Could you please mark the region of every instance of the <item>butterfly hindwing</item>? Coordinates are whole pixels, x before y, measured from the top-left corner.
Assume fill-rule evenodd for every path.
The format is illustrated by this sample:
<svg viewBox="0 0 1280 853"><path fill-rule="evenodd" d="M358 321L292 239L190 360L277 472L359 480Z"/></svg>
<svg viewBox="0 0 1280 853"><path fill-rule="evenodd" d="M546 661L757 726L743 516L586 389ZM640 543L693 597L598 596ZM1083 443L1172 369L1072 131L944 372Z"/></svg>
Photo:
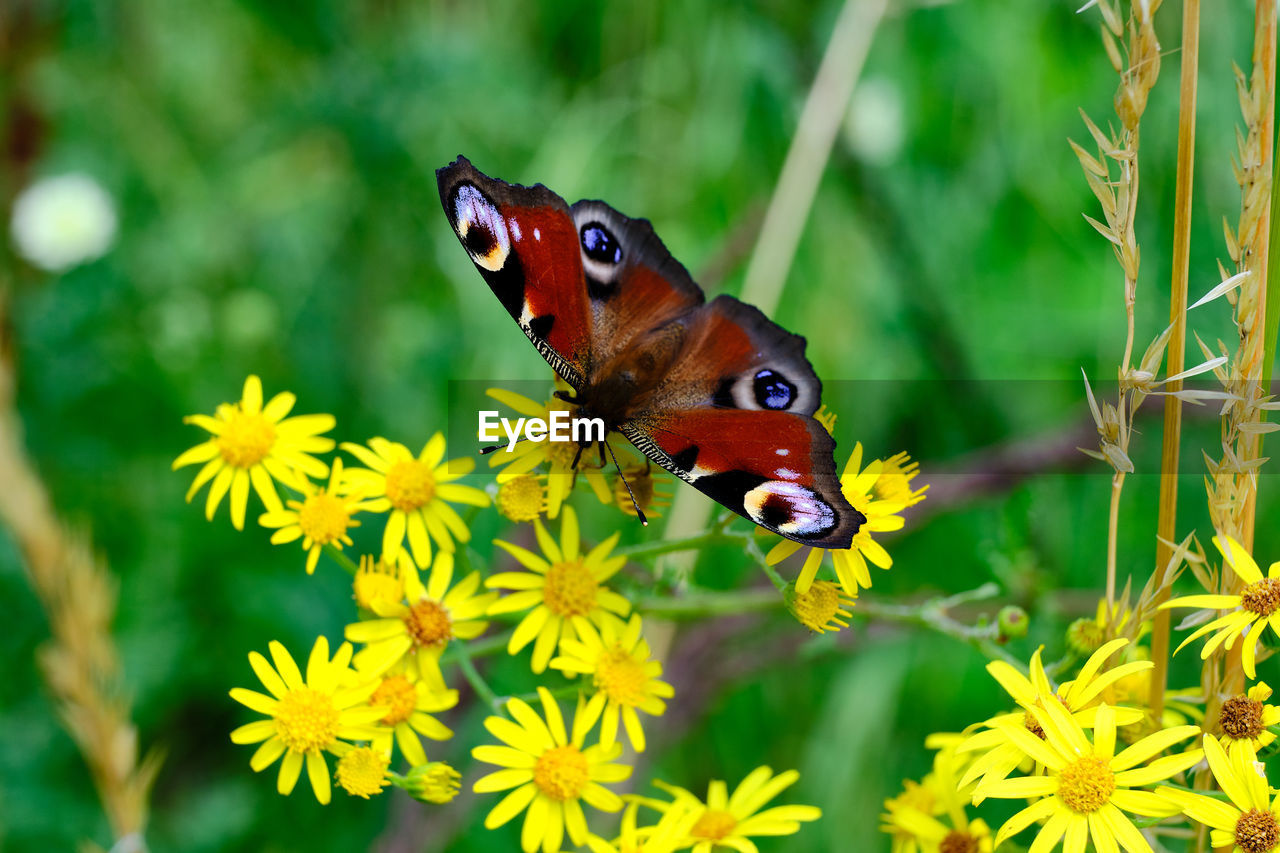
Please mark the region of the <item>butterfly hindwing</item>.
<svg viewBox="0 0 1280 853"><path fill-rule="evenodd" d="M441 201L456 235L500 302L554 369L574 388L582 388L590 361L591 317L585 288L579 239L568 204L559 196L542 185L524 187L493 179L476 170L465 157L436 172Z"/></svg>

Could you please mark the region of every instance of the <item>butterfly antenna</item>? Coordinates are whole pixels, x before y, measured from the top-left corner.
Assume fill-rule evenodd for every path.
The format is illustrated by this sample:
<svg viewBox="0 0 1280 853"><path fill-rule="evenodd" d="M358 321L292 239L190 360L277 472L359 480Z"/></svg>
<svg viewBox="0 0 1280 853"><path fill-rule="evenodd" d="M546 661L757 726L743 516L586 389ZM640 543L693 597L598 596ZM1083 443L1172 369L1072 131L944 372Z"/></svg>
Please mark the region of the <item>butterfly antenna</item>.
<svg viewBox="0 0 1280 853"><path fill-rule="evenodd" d="M606 448L614 464L630 498L637 517L644 526L648 525L647 518L636 500L630 485L622 471L613 450L606 440L602 439L600 443Z"/></svg>
<svg viewBox="0 0 1280 853"><path fill-rule="evenodd" d="M498 450L514 446L529 439L524 437L520 437L513 443L488 445L483 447L479 450L480 455L487 455Z"/></svg>

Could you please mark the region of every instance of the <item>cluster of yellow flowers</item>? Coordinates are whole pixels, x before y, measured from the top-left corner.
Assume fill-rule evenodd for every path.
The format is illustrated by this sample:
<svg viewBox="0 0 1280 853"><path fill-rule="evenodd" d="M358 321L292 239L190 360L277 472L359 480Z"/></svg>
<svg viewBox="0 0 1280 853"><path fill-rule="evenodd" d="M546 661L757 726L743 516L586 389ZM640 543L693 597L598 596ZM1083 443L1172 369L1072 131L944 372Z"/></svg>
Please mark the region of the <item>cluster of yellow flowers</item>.
<svg viewBox="0 0 1280 853"><path fill-rule="evenodd" d="M1273 692L1263 681L1221 701L1206 719L1206 699L1199 690L1171 691L1157 720L1147 702L1154 665L1139 642L1149 628L1135 614L1100 603L1096 620L1080 620L1069 629L1065 658L1049 666L1041 662L1042 647L1033 654L1025 671L1003 660L992 661L986 668L1017 707L954 734L934 734L925 745L937 750L932 773L885 802L882 829L892 837L894 853L971 853L994 850L1025 831L1035 831L1029 850L1084 853L1085 849L1152 853L1154 835L1186 833L1175 825L1189 821L1208 828L1213 848L1241 853L1268 853L1280 848L1280 796L1274 800L1259 753L1277 740L1271 728L1280 723L1280 709L1267 703ZM1245 587L1239 595L1187 595L1160 606L1200 609L1184 626L1199 626L1182 645L1211 634L1202 656L1242 640L1241 661L1248 678L1254 679L1262 630L1280 615L1280 563L1273 563L1265 578L1243 546L1226 536L1212 540ZM978 807L989 798L1027 801L993 836L985 823L967 817L966 802ZM1092 651L1070 680L1055 684L1050 675L1068 668L1081 648ZM1132 634L1103 642L1107 632Z"/></svg>
<svg viewBox="0 0 1280 853"><path fill-rule="evenodd" d="M330 801L332 779L351 795L369 798L394 785L425 802L448 803L460 789L461 775L446 763L429 759L422 740L447 741L454 733L435 716L458 705L460 693L446 682L447 665L454 664L493 713L483 724L498 743L474 747L472 758L499 768L473 782L476 793L506 792L484 821L494 829L523 813L522 850L558 853L565 840L594 852L662 853L689 848L755 850L751 837L790 834L821 813L807 805L766 806L799 776L759 766L730 794L724 782L712 781L705 798L655 780L667 798L621 795L610 788L631 776L622 753L646 749L645 719L663 715L674 692L644 633L644 620L610 584L627 559L616 552L619 533L586 547L569 497L578 472L598 499L634 515L627 493L594 465L573 470L574 445L532 442L490 460L506 466L489 492L459 482L475 468L472 458L446 460L445 438L436 433L416 456L404 445L381 438L339 445L354 464L320 458L334 450L332 415L289 416L296 398L284 392L264 403L260 380L250 375L239 401L187 419L211 436L175 459L174 467L202 464L186 498L209 484L204 510L210 520L228 495L233 526L243 530L251 490L265 507L258 520L275 545L300 541L308 574L314 572L323 551L351 572L359 618L345 627L343 643L334 651L325 637L317 637L303 672L283 644L269 642L270 658L251 651L249 662L265 692L235 687L232 698L265 717L233 731L234 743L258 745L249 765L258 772L279 760L278 791L289 795L305 766L311 787L321 804ZM919 468L904 454L862 467L859 444L842 478L845 493L869 519L853 548L832 554L838 584L815 580L825 551L812 548L784 601L801 622L818 632L844 626L857 591L870 585L867 561L887 569L891 559L871 534L902 528L901 511L925 497L911 482ZM492 505L517 525L531 525L536 551L503 538L493 542L519 569L486 573L472 567L470 524L476 512ZM559 671L568 685L554 688L540 684L523 696L499 697L478 672L472 656L503 648L514 657L529 652L531 674ZM623 469L638 504L650 515L670 497L647 463L629 462ZM361 515L384 517L380 546L354 563L345 553ZM595 811L623 813L621 835L609 842L590 831L583 804ZM561 401L540 402L495 388L488 394L524 415L544 417ZM770 567L796 552L798 546L782 541L767 556ZM492 620L514 622L506 637L484 638ZM564 697L577 702L568 726L560 702ZM543 517L559 521L558 539L545 526ZM641 825L641 810L655 813L654 823ZM398 758L408 766L402 774L392 769ZM326 754L337 758L332 777Z"/></svg>

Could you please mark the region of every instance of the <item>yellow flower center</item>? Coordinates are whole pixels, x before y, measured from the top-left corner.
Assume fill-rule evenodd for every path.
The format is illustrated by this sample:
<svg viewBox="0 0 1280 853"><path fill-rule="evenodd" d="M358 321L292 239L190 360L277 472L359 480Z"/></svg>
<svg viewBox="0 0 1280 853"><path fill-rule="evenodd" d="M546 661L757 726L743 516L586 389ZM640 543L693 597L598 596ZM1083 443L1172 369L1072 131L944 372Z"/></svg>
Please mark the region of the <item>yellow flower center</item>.
<svg viewBox="0 0 1280 853"><path fill-rule="evenodd" d="M257 464L271 452L276 439L276 428L261 414L248 414L236 408L230 415L226 422L223 432L217 439L218 449L223 460L226 464L236 468L247 469Z"/></svg>
<svg viewBox="0 0 1280 853"><path fill-rule="evenodd" d="M957 830L953 830L944 837L939 846L939 853L979 853L980 847L979 840L970 834Z"/></svg>
<svg viewBox="0 0 1280 853"><path fill-rule="evenodd" d="M587 759L577 747L570 745L545 750L535 763L533 771L535 784L546 796L559 801L577 799L589 781L589 769Z"/></svg>
<svg viewBox="0 0 1280 853"><path fill-rule="evenodd" d="M1086 815L1095 812L1107 804L1116 787L1115 778L1106 761L1093 755L1088 755L1079 758L1064 767L1058 774L1058 798L1070 809L1078 814Z"/></svg>
<svg viewBox="0 0 1280 853"><path fill-rule="evenodd" d="M392 464L386 475L386 496L394 508L407 513L424 506L434 498L436 490L435 476L431 468L423 462L413 459L406 459Z"/></svg>
<svg viewBox="0 0 1280 853"><path fill-rule="evenodd" d="M647 466L636 465L626 467L614 482L613 495L615 504L627 515L635 517L635 508L632 503L632 498L626 489L629 484L635 501L643 511L648 511L654 502L656 484L651 471Z"/></svg>
<svg viewBox="0 0 1280 853"><path fill-rule="evenodd" d="M840 589L836 584L826 581L817 581L812 584L807 592L802 595L796 595L793 604L794 612L798 620L811 631L821 633L832 627L839 629L839 624L832 626L832 621L840 612Z"/></svg>
<svg viewBox="0 0 1280 853"><path fill-rule="evenodd" d="M581 557L575 560L554 563L546 573L543 593L545 604L556 614L564 618L587 615L595 608L599 585Z"/></svg>
<svg viewBox="0 0 1280 853"><path fill-rule="evenodd" d="M1263 703L1249 698L1246 694L1240 694L1227 699L1223 704L1220 711L1219 725L1223 734L1235 740L1254 740L1263 732Z"/></svg>
<svg viewBox="0 0 1280 853"><path fill-rule="evenodd" d="M303 753L327 747L336 739L340 715L331 695L306 687L290 690L276 707L275 716L278 735L289 750Z"/></svg>
<svg viewBox="0 0 1280 853"><path fill-rule="evenodd" d="M598 690L603 691L609 699L620 704L634 707L644 702L646 695L646 687L648 680L643 664L616 643L612 649L606 649L599 659L594 677L594 683Z"/></svg>
<svg viewBox="0 0 1280 853"><path fill-rule="evenodd" d="M370 697L369 704L376 706L385 706L389 709L380 722L388 726L394 726L407 720L417 706L417 689L404 675L397 674L384 678L379 686Z"/></svg>
<svg viewBox="0 0 1280 853"><path fill-rule="evenodd" d="M579 444L571 442L547 442L547 457L550 463L552 471L556 473L563 473L569 471L578 452Z"/></svg>
<svg viewBox="0 0 1280 853"><path fill-rule="evenodd" d="M1106 639L1104 629L1095 619L1082 617L1072 622L1067 629L1067 641L1077 653L1088 655L1100 648Z"/></svg>
<svg viewBox="0 0 1280 853"><path fill-rule="evenodd" d="M429 599L420 599L403 618L410 636L419 647L445 646L452 637L452 622L448 612L441 604Z"/></svg>
<svg viewBox="0 0 1280 853"><path fill-rule="evenodd" d="M496 497L496 505L502 515L514 522L531 522L539 517L545 501L543 485L535 474L522 474L504 483L499 487Z"/></svg>
<svg viewBox="0 0 1280 853"><path fill-rule="evenodd" d="M1264 617L1269 616L1280 607L1280 579L1265 578L1248 585L1242 594L1242 605L1244 609Z"/></svg>
<svg viewBox="0 0 1280 853"><path fill-rule="evenodd" d="M306 498L298 512L298 524L304 536L321 545L332 543L344 537L348 528L353 526L348 509L341 499L326 492L321 492Z"/></svg>
<svg viewBox="0 0 1280 853"><path fill-rule="evenodd" d="M353 593L358 606L365 610L373 610L376 602L397 602L404 596L403 585L395 568L381 561L374 562L372 558L366 555L362 560L353 582Z"/></svg>
<svg viewBox="0 0 1280 853"><path fill-rule="evenodd" d="M1270 853L1280 842L1280 827L1274 814L1267 810L1252 809L1243 813L1237 821L1234 832L1235 843L1247 853Z"/></svg>
<svg viewBox="0 0 1280 853"><path fill-rule="evenodd" d="M735 828L738 820L728 811L707 809L699 818L690 831L690 835L696 838L712 840L721 840L730 834Z"/></svg>
<svg viewBox="0 0 1280 853"><path fill-rule="evenodd" d="M349 794L367 799L372 795L377 795L389 783L385 775L390 759L382 753L369 747L361 747L350 750L339 760L336 771L336 781Z"/></svg>

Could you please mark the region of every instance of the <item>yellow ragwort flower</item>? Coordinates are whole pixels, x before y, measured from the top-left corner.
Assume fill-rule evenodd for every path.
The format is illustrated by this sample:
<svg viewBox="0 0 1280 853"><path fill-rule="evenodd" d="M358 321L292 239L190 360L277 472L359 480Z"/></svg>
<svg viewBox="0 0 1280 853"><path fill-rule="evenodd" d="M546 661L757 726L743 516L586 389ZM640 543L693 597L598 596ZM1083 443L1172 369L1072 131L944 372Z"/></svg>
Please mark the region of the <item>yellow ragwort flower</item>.
<svg viewBox="0 0 1280 853"><path fill-rule="evenodd" d="M762 807L799 779L798 771L790 770L775 776L768 766L760 766L748 774L730 796L725 781L715 780L710 782L705 802L686 789L655 781L655 785L672 795L674 799L666 808L686 807L694 816L683 846L692 846L693 853L711 853L716 847L750 851L754 846L750 836L772 836L789 835L798 832L802 822L814 821L821 817L821 809L807 805L789 805L777 806L761 811Z"/></svg>
<svg viewBox="0 0 1280 853"><path fill-rule="evenodd" d="M586 619L580 616L573 619L575 638L563 638L560 644L560 655L550 662L550 666L567 674L591 676L595 692L589 704L603 706L601 745L609 749L616 741L620 718L633 748L640 753L645 750L645 737L637 711L653 716L665 714L667 700L675 694L671 685L658 679L662 673L662 663L651 659L651 649L641 633L641 618L636 613L625 626L613 619L603 619L598 630Z"/></svg>
<svg viewBox="0 0 1280 853"><path fill-rule="evenodd" d="M963 797L960 793L959 778L968 759L955 750L965 737L959 734L937 733L926 739L926 746L937 749L932 770L919 785L907 781L903 794L885 801L885 812L881 817L881 830L891 835L893 853L991 853L993 845L991 830L983 820L969 820ZM945 814L946 821L938 819Z"/></svg>
<svg viewBox="0 0 1280 853"><path fill-rule="evenodd" d="M524 853L533 853L540 848L546 853L558 853L566 833L574 845L585 845L589 836L582 801L601 811L615 812L623 807L620 797L603 786L629 778L631 767L611 762L622 752L620 743L608 749L600 745L585 746L587 736L598 720L600 706L593 712L580 698L569 737L559 705L546 688L538 687L543 716L517 697L507 701L506 710L512 719L492 716L485 720L485 728L505 745L476 746L471 752L475 759L504 768L478 779L472 788L477 794L511 790L487 815L484 826L494 830L526 810L520 844Z"/></svg>
<svg viewBox="0 0 1280 853"><path fill-rule="evenodd" d="M262 743L249 762L256 773L283 757L278 776L278 791L285 796L292 792L305 762L312 788L319 803L328 804L331 791L329 773L323 752L343 751L342 740L369 740L378 734L377 722L387 711L367 702L378 684L374 681L351 684L352 647L344 642L331 661L326 637L319 636L308 659L305 681L291 654L278 642L272 641L269 646L275 668L258 652L248 654L251 666L270 695L243 688L233 688L229 695L238 702L270 718L241 726L231 733L232 742L242 744Z"/></svg>
<svg viewBox="0 0 1280 853"><path fill-rule="evenodd" d="M1177 810L1210 829L1210 843L1215 850L1229 850L1233 853L1269 853L1280 846L1280 797L1271 800L1264 766L1250 748L1238 749L1229 754L1210 734L1203 735L1204 754L1218 786L1230 802L1179 789L1160 787L1156 793L1170 802Z"/></svg>
<svg viewBox="0 0 1280 853"><path fill-rule="evenodd" d="M431 762L424 765L415 765L404 778L402 786L406 792L419 801L437 804L445 804L452 801L460 791L461 774L445 762Z"/></svg>
<svg viewBox="0 0 1280 853"><path fill-rule="evenodd" d="M534 522L535 533L543 556L504 541L495 540L495 544L508 551L528 572L501 572L485 580L487 587L514 591L489 607L490 616L532 608L516 628L508 644L508 652L514 655L533 641L532 671L536 673L544 672L561 639L574 637L572 617L584 617L599 626L612 614L623 617L630 613L630 603L620 595L602 585L625 564L625 557L608 557L619 537L617 532L585 554L581 553L578 520L572 507L565 506L561 523L561 540L558 545L539 520Z"/></svg>
<svg viewBox="0 0 1280 853"><path fill-rule="evenodd" d="M870 588L872 581L867 566L869 562L885 570L892 566L892 557L874 538L873 534L900 530L906 521L899 514L908 504L898 500L886 500L875 495L875 488L885 469L884 460L874 460L865 469L861 469L863 449L859 441L850 456L840 480L843 493L853 507L867 517L849 548L841 550L809 548L795 583L796 592L802 595L809 591L826 554L830 554L841 586L848 596L856 598L859 588ZM803 546L791 540L782 539L766 555L768 565L776 565L799 551Z"/></svg>
<svg viewBox="0 0 1280 853"><path fill-rule="evenodd" d="M1141 660L1124 663L1109 670L1102 670L1106 660L1128 643L1127 639L1119 638L1101 646L1083 665L1076 679L1062 684L1055 690L1051 684L1041 662L1042 646L1031 657L1029 673L1025 676L1013 666L1003 661L990 661L987 670L1023 710L995 716L982 724L986 729L971 736L956 748L960 754L980 752L959 781L962 788L977 780L981 780L974 792L974 804L982 802L989 784L1003 779L1016 768L1025 764L1028 754L1006 736L1006 726L1017 724L1041 739L1044 735L1038 713L1048 699L1060 699L1080 727L1091 727L1105 691L1126 677L1153 668L1152 662ZM1143 719L1144 712L1137 708L1114 707L1111 712L1118 725L1129 725Z"/></svg>
<svg viewBox="0 0 1280 853"><path fill-rule="evenodd" d="M263 406L261 379L251 374L245 381L240 402L219 404L214 416L192 415L183 419L209 432L213 437L181 454L173 463L173 469L204 462L186 495L188 503L203 485L212 481L206 501L206 517L211 521L223 497L230 493L231 520L236 529L243 530L250 487L256 492L268 512L280 510L281 504L274 481L296 488L299 474L315 477L325 477L329 468L311 455L332 450L334 441L319 435L333 428L336 422L332 415L322 414L287 417L297 398L290 392L280 392Z"/></svg>
<svg viewBox="0 0 1280 853"><path fill-rule="evenodd" d="M1041 740L1021 725L1001 724L1011 739L1046 770L1043 775L1006 779L988 784L988 797L1035 800L1004 823L995 840L996 848L1034 823L1043 821L1031 849L1048 852L1062 842L1064 853L1083 853L1091 840L1096 850L1117 851L1121 846L1130 853L1152 853L1151 848L1125 812L1145 816L1170 816L1178 809L1153 792L1134 789L1173 777L1198 763L1204 754L1198 749L1157 758L1158 754L1199 732L1195 725L1158 731L1116 754L1116 719L1111 706L1100 706L1095 717L1092 741L1062 703L1050 696L1036 712L1045 736Z"/></svg>
<svg viewBox="0 0 1280 853"><path fill-rule="evenodd" d="M447 740L454 733L432 715L455 707L458 702L458 691L450 689L434 689L406 662L375 679L378 685L370 698L371 704L386 708L386 714L378 722L386 728L372 741L374 747L390 755L394 741L411 765L425 764L428 760L419 735L438 741Z"/></svg>
<svg viewBox="0 0 1280 853"><path fill-rule="evenodd" d="M467 526L450 504L458 503L482 507L488 506L489 498L482 490L454 482L474 470L474 459L466 458L444 461L446 443L442 433L435 433L416 458L404 445L378 437L369 440L367 447L346 441L340 447L368 467L349 469L346 474L348 484L367 498L371 512L389 512L383 539L383 559L393 559L407 536L414 561L422 568L431 564L433 540L442 551L455 551L454 541L467 542L471 536Z"/></svg>
<svg viewBox="0 0 1280 853"><path fill-rule="evenodd" d="M614 475L612 497L615 504L623 513L635 519L636 515L635 503L648 518L658 518L663 516L659 510L670 506L673 493L665 487L671 482L666 478L659 475L658 471L647 460L642 463L622 464L620 475Z"/></svg>
<svg viewBox="0 0 1280 853"><path fill-rule="evenodd" d="M1201 657L1206 660L1220 645L1231 650L1237 639L1244 638L1241 654L1242 669L1250 679L1256 678L1256 647L1262 631L1268 626L1280 636L1280 562L1273 562L1269 567L1267 577L1263 576L1257 564L1242 545L1231 538L1214 536L1212 542L1224 556L1227 563L1246 586L1240 594L1220 595L1209 594L1180 597L1162 604L1161 609L1176 607L1205 608L1209 610L1231 610L1225 614L1201 626L1182 642L1174 654L1193 641L1207 634L1217 632L1203 647Z"/></svg>
<svg viewBox="0 0 1280 853"><path fill-rule="evenodd" d="M855 605L856 599L847 596L837 584L827 581L815 581L804 594L797 594L794 583L788 586L784 594L784 600L789 611L799 622L811 631L821 634L830 631L837 631L848 626L851 615L850 609Z"/></svg>
<svg viewBox="0 0 1280 853"><path fill-rule="evenodd" d="M638 827L637 813L642 801L638 798L630 798L631 802L624 813L619 836L611 843L594 835L588 837L587 845L592 853L673 853L681 848L696 818L693 811L682 805L669 807L654 826Z"/></svg>
<svg viewBox="0 0 1280 853"><path fill-rule="evenodd" d="M518 523L531 522L547 511L547 501L545 481L546 475L523 473L506 480L497 487L495 504L500 514L510 520Z"/></svg>
<svg viewBox="0 0 1280 853"><path fill-rule="evenodd" d="M1256 752L1274 742L1277 736L1269 729L1280 722L1280 708L1265 703L1274 691L1264 682L1258 682L1251 687L1246 694L1238 694L1225 700L1220 709L1218 721L1221 745L1232 753L1246 747Z"/></svg>
<svg viewBox="0 0 1280 853"><path fill-rule="evenodd" d="M380 793L390 782L387 776L390 758L388 753L368 746L354 747L343 744L345 748L338 751L340 756L335 773L335 778L339 786L350 795L367 799Z"/></svg>
<svg viewBox="0 0 1280 853"><path fill-rule="evenodd" d="M451 589L455 557L451 552L437 552L426 586L422 584L415 571L404 578L405 599L397 602L374 601L374 611L378 617L346 625L345 636L349 640L367 645L356 657L357 667L366 674L373 675L385 672L408 656L419 675L435 690L444 690L445 686L438 659L453 639L468 640L478 637L488 628L488 622L480 618L497 598L496 593L479 592L480 574L474 571Z"/></svg>
<svg viewBox="0 0 1280 853"><path fill-rule="evenodd" d="M306 570L309 575L313 573L324 546L331 545L339 549L353 542L346 531L361 524L351 516L369 509L369 504L356 495L342 493L342 462L335 458L327 489L322 489L307 479L300 479L298 484L304 500L289 499L284 508L262 514L259 518L259 525L276 531L271 538L272 544L283 544L302 539L302 548L307 551Z"/></svg>
<svg viewBox="0 0 1280 853"><path fill-rule="evenodd" d="M582 473L597 498L603 503L611 502L611 490L602 469L608 460L599 459L599 449L584 450L576 470L572 465L580 447L574 442L521 441L508 453L506 446L490 454L488 463L491 468L505 466L495 477L500 486L514 478L533 471L545 462L548 467L546 478L546 513L548 518L556 518L565 500L574 487L578 473ZM544 403L539 403L522 394L498 388L489 388L485 393L524 417L541 419L549 423L553 411L576 412L577 406L553 397ZM557 379L557 387L563 390L569 388Z"/></svg>
<svg viewBox="0 0 1280 853"><path fill-rule="evenodd" d="M364 555L352 581L353 597L358 607L367 612L373 612L378 602L391 606L405 598L405 578L411 574L417 578L417 570L406 550L402 548L396 561L388 562L380 557Z"/></svg>
<svg viewBox="0 0 1280 853"><path fill-rule="evenodd" d="M928 485L924 485L917 489L912 489L911 482L919 473L919 463L911 459L910 455L904 451L886 459L881 472L873 487L874 494L879 499L901 504L905 507L913 506L924 500Z"/></svg>

